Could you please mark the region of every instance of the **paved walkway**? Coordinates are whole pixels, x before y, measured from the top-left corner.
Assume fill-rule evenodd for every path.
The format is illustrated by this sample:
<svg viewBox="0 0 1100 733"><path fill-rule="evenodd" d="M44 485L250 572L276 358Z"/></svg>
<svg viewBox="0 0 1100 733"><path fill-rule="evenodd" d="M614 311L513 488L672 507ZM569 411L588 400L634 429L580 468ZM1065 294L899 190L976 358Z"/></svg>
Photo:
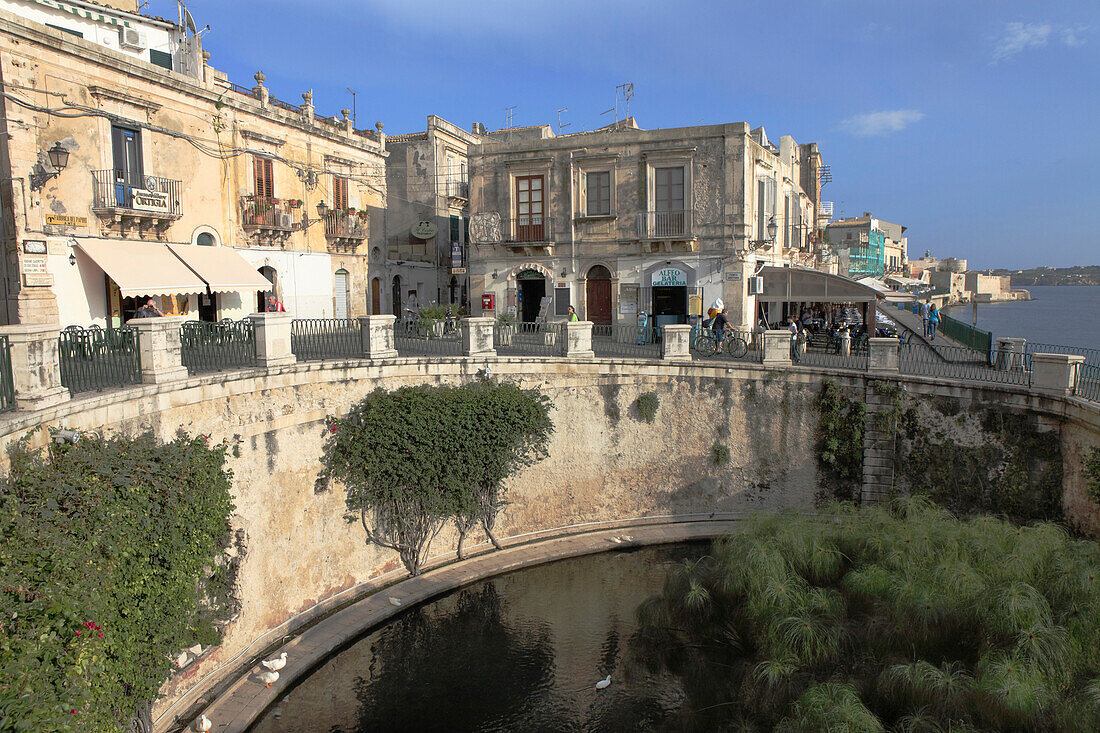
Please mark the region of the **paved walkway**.
<svg viewBox="0 0 1100 733"><path fill-rule="evenodd" d="M477 556L443 565L379 590L313 625L265 656L273 657L285 650L288 660L275 685L267 689L257 676L261 668L256 660L251 671L234 680L225 691L203 709L162 730L181 731L202 711L213 723L212 730L221 733L242 733L282 693L321 662L337 647L360 636L367 629L378 626L401 611L459 587L513 570L565 558L624 548L712 538L736 529L740 520L738 514L698 515L678 521L672 518L658 524L627 526L556 537L530 542L530 537L501 541L507 546L501 551L481 550ZM633 541L616 544L610 538L629 534ZM396 607L389 601L391 597L399 600L402 607Z"/></svg>
<svg viewBox="0 0 1100 733"><path fill-rule="evenodd" d="M882 311L899 325L912 333L912 342L923 344L934 350L946 360L953 360L958 357L947 350L938 347L967 348L963 345L945 336L938 329L935 341L931 341L924 336L924 325L921 317L907 310L899 310L895 307L890 308L883 308Z"/></svg>

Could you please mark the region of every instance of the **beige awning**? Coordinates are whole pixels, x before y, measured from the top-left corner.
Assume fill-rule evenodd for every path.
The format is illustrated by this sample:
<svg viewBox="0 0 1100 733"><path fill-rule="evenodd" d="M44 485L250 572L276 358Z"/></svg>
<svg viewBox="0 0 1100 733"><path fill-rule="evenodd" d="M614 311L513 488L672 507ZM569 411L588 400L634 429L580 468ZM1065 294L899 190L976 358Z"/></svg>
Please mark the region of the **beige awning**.
<svg viewBox="0 0 1100 733"><path fill-rule="evenodd" d="M259 290L266 291L272 289L272 284L254 268L236 251L230 247L197 245L167 244L168 248L207 283L212 292Z"/></svg>
<svg viewBox="0 0 1100 733"><path fill-rule="evenodd" d="M85 254L117 284L123 297L185 294L206 292L206 284L163 244L146 242L127 242L98 239L83 239L78 241L76 246Z"/></svg>

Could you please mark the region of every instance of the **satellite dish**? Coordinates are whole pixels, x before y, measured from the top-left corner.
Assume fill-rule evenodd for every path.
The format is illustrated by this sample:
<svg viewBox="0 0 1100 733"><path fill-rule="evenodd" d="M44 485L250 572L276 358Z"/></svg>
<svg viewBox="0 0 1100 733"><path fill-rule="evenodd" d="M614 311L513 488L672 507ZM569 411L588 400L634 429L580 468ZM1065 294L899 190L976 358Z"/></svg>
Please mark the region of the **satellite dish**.
<svg viewBox="0 0 1100 733"><path fill-rule="evenodd" d="M183 19L185 27L193 34L197 34L195 21L187 8L183 6Z"/></svg>

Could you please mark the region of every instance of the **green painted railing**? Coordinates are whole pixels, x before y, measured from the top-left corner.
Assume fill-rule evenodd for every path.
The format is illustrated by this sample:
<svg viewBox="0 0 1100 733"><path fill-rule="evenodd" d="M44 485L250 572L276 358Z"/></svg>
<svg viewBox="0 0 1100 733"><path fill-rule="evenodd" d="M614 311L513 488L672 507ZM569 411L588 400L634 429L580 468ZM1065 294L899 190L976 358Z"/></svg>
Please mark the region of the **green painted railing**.
<svg viewBox="0 0 1100 733"><path fill-rule="evenodd" d="M304 361L330 359L350 359L363 358L364 354L361 327L357 319L293 319L291 327L291 349L298 361Z"/></svg>
<svg viewBox="0 0 1100 733"><path fill-rule="evenodd" d="M199 321L184 322L180 328L182 363L191 374L231 370L250 367L256 365L256 353L255 334L252 322L248 320L235 321L226 320L214 323Z"/></svg>
<svg viewBox="0 0 1100 733"><path fill-rule="evenodd" d="M62 384L75 394L137 384L141 383L141 369L137 330L131 327L123 327L105 330L97 326L88 329L70 327L62 331L59 337L59 367Z"/></svg>
<svg viewBox="0 0 1100 733"><path fill-rule="evenodd" d="M8 335L0 335L0 413L15 409L15 401L14 384L11 361L10 344Z"/></svg>
<svg viewBox="0 0 1100 733"><path fill-rule="evenodd" d="M992 350L992 336L991 332L981 330L948 316L941 311L939 329L944 336L983 354L989 354Z"/></svg>

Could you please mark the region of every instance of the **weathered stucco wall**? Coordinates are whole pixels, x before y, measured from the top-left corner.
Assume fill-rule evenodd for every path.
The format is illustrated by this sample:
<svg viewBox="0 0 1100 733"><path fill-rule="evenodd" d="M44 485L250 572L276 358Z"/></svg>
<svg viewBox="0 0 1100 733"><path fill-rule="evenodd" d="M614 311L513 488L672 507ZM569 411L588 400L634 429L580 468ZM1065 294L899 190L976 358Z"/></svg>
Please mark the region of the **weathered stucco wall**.
<svg viewBox="0 0 1100 733"><path fill-rule="evenodd" d="M589 522L686 513L812 507L818 488L815 397L825 374L808 370L770 371L751 364L734 368L606 360L532 360L491 359L493 378L541 386L552 400L555 431L547 460L525 470L511 482L510 502L498 523L498 534L507 536ZM180 429L237 445L230 459L236 496L235 525L246 533L238 587L244 605L220 647L208 651L170 683L158 711L194 685L209 686L217 676L259 652L247 647L286 621L299 626L318 612L317 605L338 593L399 567L395 553L366 546L361 527L345 522L342 490L317 481L326 414L338 414L374 388L429 383L456 384L471 380L486 359L453 359L291 365L272 371L245 371L190 379L181 385L151 385L76 401L6 423L0 442L3 447L39 423L107 433L151 431L166 437ZM995 401L1009 409L1036 413L1063 432L1066 467L1065 509L1083 525L1099 528L1097 507L1086 499L1079 464L1089 446L1100 445L1100 415L1082 404L1010 390L970 388L911 378L905 384L911 395L950 394L966 399ZM652 390L661 402L653 424L643 421L634 407L639 395ZM833 373L830 377L862 395L864 375ZM433 544L433 553L452 551L456 537L448 529ZM730 463L718 467L712 454L716 442L730 449Z"/></svg>

